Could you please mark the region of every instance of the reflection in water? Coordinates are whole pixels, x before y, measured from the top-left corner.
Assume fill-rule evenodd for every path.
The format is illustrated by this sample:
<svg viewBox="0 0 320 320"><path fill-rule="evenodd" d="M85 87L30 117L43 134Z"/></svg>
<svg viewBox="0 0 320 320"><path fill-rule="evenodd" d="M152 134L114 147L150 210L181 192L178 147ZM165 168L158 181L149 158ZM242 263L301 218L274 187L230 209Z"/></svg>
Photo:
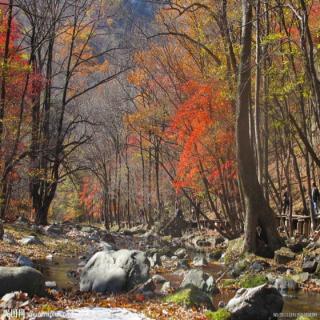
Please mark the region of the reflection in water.
<svg viewBox="0 0 320 320"><path fill-rule="evenodd" d="M44 276L46 281L55 281L58 288L63 289L70 289L76 287L78 282L74 276L76 271L78 267L79 260L75 258L56 257L53 261L47 260L39 260L35 262L35 267L42 272Z"/></svg>
<svg viewBox="0 0 320 320"><path fill-rule="evenodd" d="M311 318L315 320L320 318L320 295L316 293L312 293L300 291L288 295L284 295L285 304L284 306L283 313L314 313L318 315L310 315L310 319ZM288 317L289 318L282 318L283 320L288 319L293 319Z"/></svg>

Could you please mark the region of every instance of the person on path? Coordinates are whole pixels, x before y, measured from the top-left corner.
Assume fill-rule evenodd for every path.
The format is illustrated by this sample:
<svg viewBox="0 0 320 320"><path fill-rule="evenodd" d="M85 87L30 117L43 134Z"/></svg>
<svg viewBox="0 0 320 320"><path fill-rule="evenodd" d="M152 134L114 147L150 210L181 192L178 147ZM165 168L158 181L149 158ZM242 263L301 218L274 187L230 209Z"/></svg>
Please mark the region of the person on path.
<svg viewBox="0 0 320 320"><path fill-rule="evenodd" d="M320 194L319 190L315 183L313 183L312 188L312 201L314 212L317 216L319 207Z"/></svg>
<svg viewBox="0 0 320 320"><path fill-rule="evenodd" d="M289 213L290 209L290 204L291 204L289 192L287 191L285 191L283 195L283 201L282 205L283 211L282 209L283 215L287 215L285 214Z"/></svg>

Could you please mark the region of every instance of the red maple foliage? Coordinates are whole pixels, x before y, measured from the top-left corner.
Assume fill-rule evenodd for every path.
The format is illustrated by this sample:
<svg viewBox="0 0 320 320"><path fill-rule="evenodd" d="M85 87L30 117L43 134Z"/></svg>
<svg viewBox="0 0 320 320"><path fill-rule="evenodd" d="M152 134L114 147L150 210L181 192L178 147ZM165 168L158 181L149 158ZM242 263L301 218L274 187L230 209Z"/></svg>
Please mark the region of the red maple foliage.
<svg viewBox="0 0 320 320"><path fill-rule="evenodd" d="M206 83L202 83L195 81L189 81L183 85L181 89L185 96L184 102L180 104L172 119L171 123L167 132L168 136L179 144L181 148L180 156L177 168L177 174L175 185L177 190L183 187L188 187L200 189L199 179L205 172L211 182L217 182L217 178L222 174L234 175L235 166L233 145L234 147L234 141L233 112L231 103L224 93L221 86L217 81L213 81Z"/></svg>

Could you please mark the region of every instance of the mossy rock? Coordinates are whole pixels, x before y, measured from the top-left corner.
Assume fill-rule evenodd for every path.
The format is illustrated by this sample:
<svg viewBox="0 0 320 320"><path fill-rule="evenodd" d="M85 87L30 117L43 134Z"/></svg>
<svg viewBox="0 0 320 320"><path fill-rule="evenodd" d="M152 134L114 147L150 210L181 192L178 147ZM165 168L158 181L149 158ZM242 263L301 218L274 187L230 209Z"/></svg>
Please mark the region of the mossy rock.
<svg viewBox="0 0 320 320"><path fill-rule="evenodd" d="M181 305L187 308L195 307L199 308L200 307L205 307L208 309L213 310L214 308L211 300L209 296L205 293L196 287L191 285L174 293L164 298L164 302L169 303L173 303Z"/></svg>
<svg viewBox="0 0 320 320"><path fill-rule="evenodd" d="M208 320L230 320L231 318L231 314L228 310L224 309L219 309L215 312L209 311L208 310L205 314Z"/></svg>
<svg viewBox="0 0 320 320"><path fill-rule="evenodd" d="M254 275L249 274L242 276L239 281L239 286L242 288L251 288L259 286L268 282L268 280L266 276L262 275Z"/></svg>
<svg viewBox="0 0 320 320"><path fill-rule="evenodd" d="M244 249L244 239L245 238L242 237L229 241L227 249L225 253L224 260L227 264L233 261L243 255Z"/></svg>
<svg viewBox="0 0 320 320"><path fill-rule="evenodd" d="M275 261L279 264L286 264L291 261L295 260L296 255L288 248L287 247L283 247L276 251L274 257Z"/></svg>

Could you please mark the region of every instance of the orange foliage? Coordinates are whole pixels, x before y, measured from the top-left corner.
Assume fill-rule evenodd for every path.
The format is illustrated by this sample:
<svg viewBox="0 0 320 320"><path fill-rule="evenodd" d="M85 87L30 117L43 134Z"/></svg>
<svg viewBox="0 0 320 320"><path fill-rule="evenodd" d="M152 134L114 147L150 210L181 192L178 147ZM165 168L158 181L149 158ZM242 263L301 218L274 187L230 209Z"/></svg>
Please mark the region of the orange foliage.
<svg viewBox="0 0 320 320"><path fill-rule="evenodd" d="M207 168L210 179L215 181L218 176L217 161L221 162L221 171L228 170L230 174L234 173L234 154L233 150L234 140L233 113L230 101L225 97L219 83L215 81L208 83L199 83L195 81L188 81L181 89L186 96L186 98L173 116L170 126L167 132L169 137L178 142L182 148L177 169L177 175L175 183L176 190L182 187L191 187L199 189L198 185L202 170Z"/></svg>
<svg viewBox="0 0 320 320"><path fill-rule="evenodd" d="M102 208L102 203L100 200L100 188L99 184L95 181L92 181L92 178L88 177L84 177L82 184L82 187L80 193L80 202L84 207L86 211L87 214L92 217L97 218L100 216Z"/></svg>

